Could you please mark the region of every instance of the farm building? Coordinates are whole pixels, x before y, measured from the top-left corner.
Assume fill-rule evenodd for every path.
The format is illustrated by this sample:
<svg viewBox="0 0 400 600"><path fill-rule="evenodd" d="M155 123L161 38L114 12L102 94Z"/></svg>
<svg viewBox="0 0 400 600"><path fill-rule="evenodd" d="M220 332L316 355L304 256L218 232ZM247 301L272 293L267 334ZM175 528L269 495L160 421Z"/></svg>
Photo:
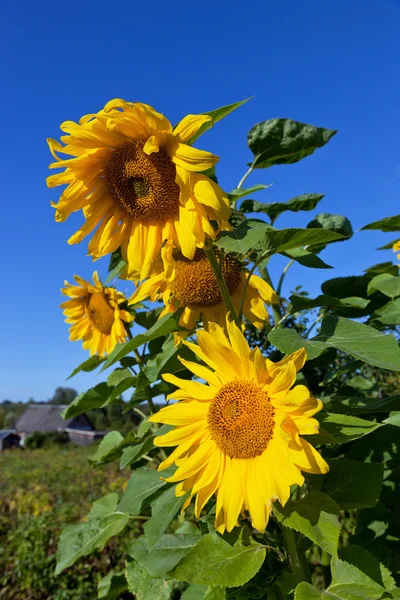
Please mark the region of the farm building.
<svg viewBox="0 0 400 600"><path fill-rule="evenodd" d="M14 447L19 447L21 439L19 435L12 429L4 429L0 431L0 452L7 449Z"/></svg>
<svg viewBox="0 0 400 600"><path fill-rule="evenodd" d="M62 411L67 407L66 405L36 404L30 404L18 419L15 425L15 431L20 437L22 441L29 435L35 432L49 433L52 432L63 432L67 433L70 440L79 445L87 445L104 436L104 432L96 431L86 414L64 420L61 415Z"/></svg>

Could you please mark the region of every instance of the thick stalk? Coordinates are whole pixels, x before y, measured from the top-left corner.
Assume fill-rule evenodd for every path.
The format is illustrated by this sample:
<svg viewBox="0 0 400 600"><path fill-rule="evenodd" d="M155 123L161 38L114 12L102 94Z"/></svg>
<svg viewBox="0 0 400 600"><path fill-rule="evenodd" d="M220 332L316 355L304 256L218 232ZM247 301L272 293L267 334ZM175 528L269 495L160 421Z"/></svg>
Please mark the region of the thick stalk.
<svg viewBox="0 0 400 600"><path fill-rule="evenodd" d="M299 583L310 580L309 577L307 563L306 563L304 555L300 556L297 549L296 536L295 531L287 527L283 526L283 528L286 544L287 549L290 560L292 571L298 582Z"/></svg>
<svg viewBox="0 0 400 600"><path fill-rule="evenodd" d="M240 328L241 324L239 319L233 306L232 299L222 274L218 260L216 256L212 245L210 245L209 248L204 248L207 257L214 275L217 281L218 287L228 313L230 313L233 319Z"/></svg>

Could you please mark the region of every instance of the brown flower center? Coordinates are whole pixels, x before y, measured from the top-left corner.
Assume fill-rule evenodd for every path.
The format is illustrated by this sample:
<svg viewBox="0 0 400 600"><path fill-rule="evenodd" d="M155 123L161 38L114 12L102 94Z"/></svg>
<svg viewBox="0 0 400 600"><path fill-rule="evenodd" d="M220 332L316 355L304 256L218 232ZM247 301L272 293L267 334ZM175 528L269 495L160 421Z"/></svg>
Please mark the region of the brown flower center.
<svg viewBox="0 0 400 600"><path fill-rule="evenodd" d="M90 295L87 305L87 309L88 315L94 327L102 333L108 335L111 333L112 326L114 322L114 311L105 296L101 293L95 293Z"/></svg>
<svg viewBox="0 0 400 600"><path fill-rule="evenodd" d="M213 439L224 454L232 458L249 459L262 454L273 434L274 422L274 410L266 393L252 381L241 381L235 380L224 385L211 403L208 414L208 423Z"/></svg>
<svg viewBox="0 0 400 600"><path fill-rule="evenodd" d="M145 154L142 145L136 142L128 142L113 152L105 169L105 178L108 190L110 195L121 209L138 221L145 224L163 221L178 214L179 206L179 185L175 182L176 174L176 168L168 155L161 150L150 155Z"/></svg>
<svg viewBox="0 0 400 600"><path fill-rule="evenodd" d="M199 307L204 306L213 306L219 304L222 300L217 282L205 253L201 250L197 250L193 260L189 260L180 254L175 260L176 264L175 277L170 286L172 295L183 304L187 306ZM223 261L222 272L224 278L228 289L232 295L239 285L241 275L241 269L239 263L233 258L226 256Z"/></svg>

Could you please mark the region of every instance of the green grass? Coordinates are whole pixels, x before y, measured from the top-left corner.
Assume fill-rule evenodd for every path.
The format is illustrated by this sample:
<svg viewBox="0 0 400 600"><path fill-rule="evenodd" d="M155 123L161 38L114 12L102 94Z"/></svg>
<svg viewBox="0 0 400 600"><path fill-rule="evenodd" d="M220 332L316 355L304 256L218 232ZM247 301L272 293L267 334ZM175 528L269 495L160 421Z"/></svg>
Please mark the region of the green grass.
<svg viewBox="0 0 400 600"><path fill-rule="evenodd" d="M44 450L19 450L7 451L0 455L0 600L90 600L97 597L97 580L113 569L123 568L125 549L135 534L132 530L116 541L112 539L103 551L80 561L58 577L54 577L55 557L59 533L66 524L78 522L86 517L92 501L112 491L122 493L129 478L130 470L120 471L115 463L94 469L86 458L95 451L93 447L55 448Z"/></svg>

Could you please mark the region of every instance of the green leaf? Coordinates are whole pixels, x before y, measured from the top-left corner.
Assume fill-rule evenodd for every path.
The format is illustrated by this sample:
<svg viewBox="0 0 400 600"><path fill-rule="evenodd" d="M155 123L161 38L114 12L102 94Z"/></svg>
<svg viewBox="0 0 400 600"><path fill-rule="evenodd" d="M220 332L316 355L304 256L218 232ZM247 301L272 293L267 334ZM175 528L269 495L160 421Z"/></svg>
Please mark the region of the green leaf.
<svg viewBox="0 0 400 600"><path fill-rule="evenodd" d="M382 368L400 371L400 350L394 336L384 334L369 326L340 317L328 316L323 319L320 331L318 335L310 341L314 343L321 342L338 349L348 354L369 364Z"/></svg>
<svg viewBox="0 0 400 600"><path fill-rule="evenodd" d="M126 489L121 499L118 510L125 513L130 513L134 515L140 514L142 508L149 505L162 489L166 485L166 481L161 480L160 475L156 470L139 469L134 472L129 481ZM172 471L163 471L163 477L168 477Z"/></svg>
<svg viewBox="0 0 400 600"><path fill-rule="evenodd" d="M376 291L378 291L389 297L393 299L400 296L400 277L392 275L388 273L384 273L376 276L370 281L368 288L368 294L370 295Z"/></svg>
<svg viewBox="0 0 400 600"><path fill-rule="evenodd" d="M186 144L191 145L204 133L208 130L217 122L221 120L241 106L250 100L253 97L249 97L242 101L230 104L207 112L203 113L212 117L212 121L206 123L202 125L198 132L187 141Z"/></svg>
<svg viewBox="0 0 400 600"><path fill-rule="evenodd" d="M326 594L323 595L310 584L305 582L301 582L296 588L295 593L294 600L324 600L328 600L328 595ZM335 599L331 597L333 600Z"/></svg>
<svg viewBox="0 0 400 600"><path fill-rule="evenodd" d="M287 211L293 212L306 211L310 211L316 208L317 204L323 199L324 194L308 193L293 198L284 203L285 202L268 203L268 204L257 202L253 200L247 200L241 204L240 210L243 212L259 212L266 213L270 218L272 223L283 213Z"/></svg>
<svg viewBox="0 0 400 600"><path fill-rule="evenodd" d="M117 431L111 431L102 439L95 454L89 457L89 461L98 465L113 461L120 456L120 447L124 440L123 436Z"/></svg>
<svg viewBox="0 0 400 600"><path fill-rule="evenodd" d="M329 460L330 471L324 475L324 482L322 488L323 492L335 500L341 509L364 508L372 507L377 504L381 490L383 479L383 465L374 463L367 463L342 459Z"/></svg>
<svg viewBox="0 0 400 600"><path fill-rule="evenodd" d="M66 568L74 564L78 559L91 553L95 550L102 550L109 538L119 533L124 529L128 522L130 516L119 512L114 512L116 502L119 500L117 494L109 494L93 504L92 508L88 516L88 521L77 525L70 525L64 528L60 537L57 554L57 563L55 572L56 576Z"/></svg>
<svg viewBox="0 0 400 600"><path fill-rule="evenodd" d="M190 550L197 543L199 539L197 535L183 534L164 534L159 541L157 547L149 551L147 539L141 535L128 549L128 554L138 562L142 566L154 577L164 577Z"/></svg>
<svg viewBox="0 0 400 600"><path fill-rule="evenodd" d="M367 288L371 277L365 276L351 276L349 277L344 277L334 278L326 281L320 286L324 294L340 299L351 297L359 297L368 298Z"/></svg>
<svg viewBox="0 0 400 600"><path fill-rule="evenodd" d="M378 250L393 250L393 245L399 241L399 236L397 236L394 240L378 248Z"/></svg>
<svg viewBox="0 0 400 600"><path fill-rule="evenodd" d="M229 193L228 196L231 201L236 201L249 195L254 193L271 187L271 184L269 185L258 184L249 188L236 188ZM254 202L250 200L249 202Z"/></svg>
<svg viewBox="0 0 400 600"><path fill-rule="evenodd" d="M289 119L279 118L269 120L259 123L250 130L248 136L248 144L250 149L254 155L253 167L258 168L267 168L273 165L284 164L292 164L310 155L317 149L325 145L337 131L317 127Z"/></svg>
<svg viewBox="0 0 400 600"><path fill-rule="evenodd" d="M88 372L92 371L102 364L107 358L96 355L93 355L88 359L83 362L71 373L67 379L71 378L81 371Z"/></svg>
<svg viewBox="0 0 400 600"><path fill-rule="evenodd" d="M173 585L172 581L165 581L161 579L156 579L151 576L145 568L134 562L127 562L125 573L129 591L135 596L135 600L169 600L171 596Z"/></svg>
<svg viewBox="0 0 400 600"><path fill-rule="evenodd" d="M365 549L355 546L340 549L340 558L333 558L331 563L332 577L332 582L327 591L334 594L338 594L340 598L346 598L353 594L363 591L364 595L358 594L362 598L367 598L373 600L378 600L385 591L390 591L396 587L395 582L387 568L385 567ZM346 592L349 596L345 596Z"/></svg>
<svg viewBox="0 0 400 600"><path fill-rule="evenodd" d="M207 586L199 585L194 584L196 585L190 585L185 592L181 595L181 600L204 600L205 594L207 590Z"/></svg>
<svg viewBox="0 0 400 600"><path fill-rule="evenodd" d="M240 223L238 227L230 232L222 232L220 238L215 244L221 247L228 251L245 254L250 250L260 250L270 255L277 253L282 253L294 248L324 244L342 239L341 235L332 231L321 229L299 229L293 228L278 230L263 222L255 219L249 219Z"/></svg>
<svg viewBox="0 0 400 600"><path fill-rule="evenodd" d="M297 312L303 310L309 310L318 307L328 307L330 308L340 306L340 300L331 296L324 294L320 295L313 299L308 297L293 294L288 298L292 306L291 312Z"/></svg>
<svg viewBox="0 0 400 600"><path fill-rule="evenodd" d="M323 493L317 491L308 493L305 497L298 501L288 501L283 508L277 501L273 508L276 518L285 526L295 530L303 534L331 555L336 555L338 547L339 537L341 526L338 519L339 512L339 508L334 500Z"/></svg>
<svg viewBox="0 0 400 600"><path fill-rule="evenodd" d="M389 273L396 276L399 275L399 266L395 265L390 261L385 262L376 264L372 266L365 270L366 273L372 275L385 273Z"/></svg>
<svg viewBox="0 0 400 600"><path fill-rule="evenodd" d="M169 574L176 579L195 584L234 587L241 586L252 578L259 570L265 558L266 553L265 548L253 541L249 546L231 546L217 534L206 534Z"/></svg>
<svg viewBox="0 0 400 600"><path fill-rule="evenodd" d="M400 231L400 215L389 217L371 223L367 225L362 227L361 230L379 230L385 232L395 232Z"/></svg>
<svg viewBox="0 0 400 600"><path fill-rule="evenodd" d="M108 357L101 371L103 371L140 346L156 338L167 335L175 331L180 331L183 329L178 324L183 309L178 309L177 311L166 315L156 322L147 332L138 335L129 341L118 345Z"/></svg>
<svg viewBox="0 0 400 600"><path fill-rule="evenodd" d="M116 386L124 380L132 377L132 371L129 370L131 369L125 368L117 368L108 376L107 380L107 384L112 387L112 386Z"/></svg>
<svg viewBox="0 0 400 600"><path fill-rule="evenodd" d="M123 449L121 458L120 463L120 470L131 464L138 461L154 447L153 441L155 436L148 436L143 442L127 447Z"/></svg>
<svg viewBox="0 0 400 600"><path fill-rule="evenodd" d="M382 423L377 423L346 414L332 414L324 412L318 415L318 419L323 427L337 443L347 443L370 433L382 426Z"/></svg>
<svg viewBox="0 0 400 600"><path fill-rule="evenodd" d="M394 411L400 411L400 396L395 396L390 398L380 399L372 399L367 397L351 396L334 395L321 398L324 404L324 409L329 412L351 415L369 414Z"/></svg>
<svg viewBox="0 0 400 600"><path fill-rule="evenodd" d="M79 415L89 410L105 407L109 402L109 398L112 390L104 381L89 390L78 395L74 399L61 414L64 419L68 419Z"/></svg>
<svg viewBox="0 0 400 600"><path fill-rule="evenodd" d="M152 511L152 517L144 524L144 530L148 545L148 550L151 551L158 543L171 522L176 516L186 499L186 495L180 497L176 497L175 492L175 487L171 487L161 494L151 505Z"/></svg>
<svg viewBox="0 0 400 600"><path fill-rule="evenodd" d="M126 265L125 261L122 258L121 248L119 248L112 253L111 252L110 260L108 268L108 276L105 282L107 284L119 275L125 269Z"/></svg>
<svg viewBox="0 0 400 600"><path fill-rule="evenodd" d="M127 582L124 574L118 574L111 572L106 576L99 580L97 587L98 598L104 600L117 600L123 592L127 591Z"/></svg>
<svg viewBox="0 0 400 600"><path fill-rule="evenodd" d="M309 228L321 228L330 230L339 233L346 238L352 237L353 233L353 229L349 220L344 216L327 213L321 213L316 215L312 221L306 226Z"/></svg>
<svg viewBox="0 0 400 600"><path fill-rule="evenodd" d="M371 319L377 320L381 323L385 325L395 325L400 324L400 298L396 299L386 304L382 307L378 309L371 315Z"/></svg>
<svg viewBox="0 0 400 600"><path fill-rule="evenodd" d="M285 254L289 257L293 259L300 264L309 268L328 269L333 268L326 263L317 255L307 250L300 248L288 250Z"/></svg>
<svg viewBox="0 0 400 600"><path fill-rule="evenodd" d="M305 348L307 352L307 357L309 361L319 356L327 347L325 343L318 341L314 342L313 339L309 340L304 339L294 329L283 329L275 328L268 335L269 341L284 354L289 354L301 348Z"/></svg>

